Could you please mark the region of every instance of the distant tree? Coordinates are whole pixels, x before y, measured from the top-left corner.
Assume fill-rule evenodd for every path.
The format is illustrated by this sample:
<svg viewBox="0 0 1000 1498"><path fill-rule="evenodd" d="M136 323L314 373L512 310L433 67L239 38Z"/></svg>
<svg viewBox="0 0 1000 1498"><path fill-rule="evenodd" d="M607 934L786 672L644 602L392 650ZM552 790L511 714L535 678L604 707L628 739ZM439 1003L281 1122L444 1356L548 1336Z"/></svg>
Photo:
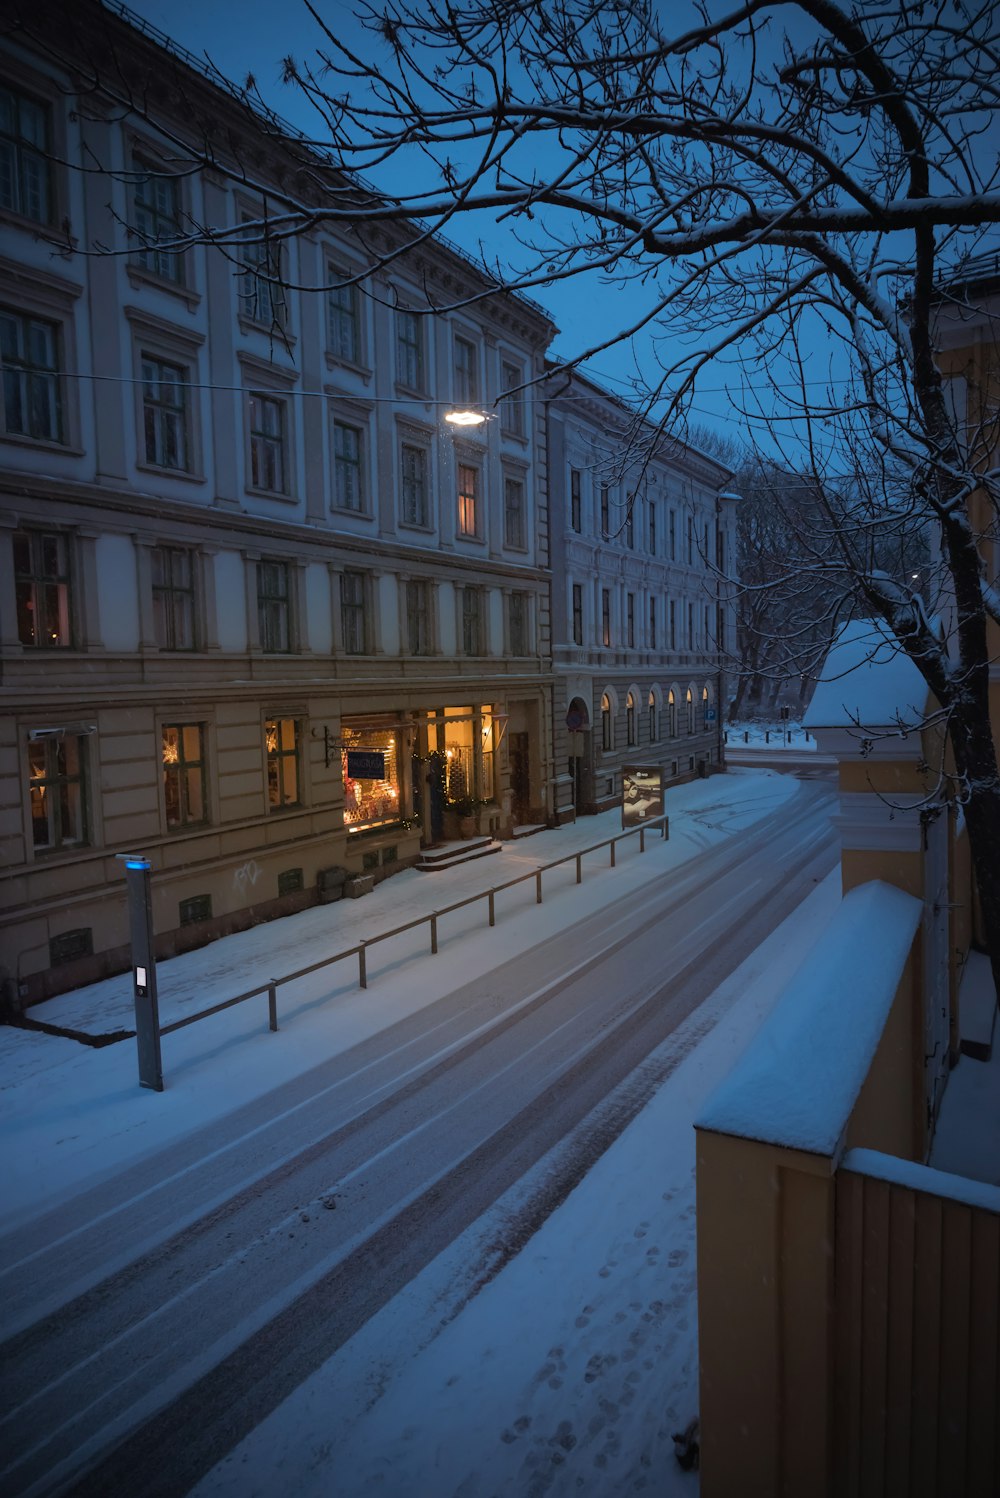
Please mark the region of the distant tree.
<svg viewBox="0 0 1000 1498"><path fill-rule="evenodd" d="M1000 625L1000 593L983 565L996 540L1000 499L995 406L985 410L986 432L954 417L945 389L934 329L951 273L976 246L976 234L1000 222L1000 160L995 146L1000 110L1000 9L993 0L741 0L717 14L698 2L683 15L647 0L359 0L371 41L361 56L344 43L335 18L309 1L321 44L313 62L285 59L283 77L314 109L315 140L292 140L251 79L232 93L268 131L287 168L280 191L268 182L267 214L252 222L185 226L164 250L201 241L235 257L248 236L268 245L339 222L370 243L372 264L401 253L377 239L381 227L394 222L407 245L449 229L457 215L477 214L495 286L528 292L580 274L644 288L647 305L616 337L659 326L658 355L636 378L636 398L668 429L686 410L701 372L724 354L747 362L745 409L756 399L779 437L808 422L808 453L784 451L784 467L811 475L823 496L832 493L848 452L850 477L867 476L844 511L826 505L827 527L815 548L825 569L827 539L837 544L856 609L876 615L923 675L948 734L951 782L965 813L994 975L1000 990L1000 782L989 713L990 621ZM157 96L172 80L129 76L120 32L95 0L9 0L4 10L74 68L83 104L90 88L107 104L157 118ZM178 173L204 164L253 186L254 160L205 112L192 111L175 137ZM871 563L864 536L905 523L929 534L935 573L920 586ZM808 357L819 324L838 345L850 377L823 390ZM490 225L512 224L522 247L517 267L501 264L489 246ZM406 192L392 200L353 175L380 176L389 165ZM942 603L943 635L924 599ZM115 171L115 163L86 162L85 169Z"/></svg>

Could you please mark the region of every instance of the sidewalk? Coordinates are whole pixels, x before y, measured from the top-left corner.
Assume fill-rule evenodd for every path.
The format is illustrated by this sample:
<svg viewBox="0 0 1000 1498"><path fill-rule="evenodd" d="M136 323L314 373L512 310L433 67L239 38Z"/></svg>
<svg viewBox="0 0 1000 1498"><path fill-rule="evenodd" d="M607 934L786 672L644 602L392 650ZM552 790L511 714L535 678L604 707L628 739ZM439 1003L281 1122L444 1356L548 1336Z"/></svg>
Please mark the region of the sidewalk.
<svg viewBox="0 0 1000 1498"><path fill-rule="evenodd" d="M798 782L774 772L736 772L669 791L670 841L648 833L644 855L637 836L619 846L614 870L605 851L584 859L582 885L576 886L574 862L544 876L544 905L536 905L532 879L497 899L497 925L489 928L485 900L439 921L439 955L431 957L426 926L377 946L368 956L368 990L359 990L356 958L330 966L279 991L279 1032L269 1033L264 995L163 1038L164 1093L139 1088L134 1040L94 1049L72 1040L0 1026L0 1123L8 1138L0 1194L5 1215L25 1215L47 1201L220 1117L498 965L516 948L526 950L583 919L598 918L609 901L639 889L654 875L684 866L694 855L773 813L797 793ZM498 856L427 875L411 869L386 881L367 897L316 908L239 933L158 965L161 1023L169 1022L434 910L606 839L621 830L617 811L508 844ZM36 1005L32 1015L60 1026L100 1034L132 1027L131 974L124 974Z"/></svg>

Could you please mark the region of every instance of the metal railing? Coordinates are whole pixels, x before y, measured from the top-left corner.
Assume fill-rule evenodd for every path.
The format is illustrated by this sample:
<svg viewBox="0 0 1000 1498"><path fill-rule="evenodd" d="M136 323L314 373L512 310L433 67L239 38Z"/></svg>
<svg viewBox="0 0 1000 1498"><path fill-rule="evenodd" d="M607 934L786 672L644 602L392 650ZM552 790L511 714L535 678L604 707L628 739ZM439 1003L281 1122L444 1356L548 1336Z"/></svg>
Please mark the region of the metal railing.
<svg viewBox="0 0 1000 1498"><path fill-rule="evenodd" d="M535 905L543 904L543 875L568 863L575 863L575 884L582 884L584 856L609 848L609 867L616 868L616 845L638 835L640 853L644 852L646 832L659 827L663 841L669 838L669 816L665 814L647 822L554 860L522 874L404 923L278 978L273 978L253 988L200 1011L159 1027L159 1036L166 1035L266 993L268 998L268 1027L272 1032L278 1030L277 989L297 981L323 968L352 957L358 959L358 985L363 990L368 988L367 955L369 949L425 924L429 926L430 955L438 954L438 923L444 917L480 901L486 901L489 927L496 925L496 895L532 880L535 884Z"/></svg>

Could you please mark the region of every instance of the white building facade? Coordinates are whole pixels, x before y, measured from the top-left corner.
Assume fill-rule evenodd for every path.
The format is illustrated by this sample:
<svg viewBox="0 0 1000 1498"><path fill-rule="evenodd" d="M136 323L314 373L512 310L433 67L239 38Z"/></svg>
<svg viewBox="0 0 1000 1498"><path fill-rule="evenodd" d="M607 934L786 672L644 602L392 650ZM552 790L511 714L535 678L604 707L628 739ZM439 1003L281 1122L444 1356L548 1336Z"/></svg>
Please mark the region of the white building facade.
<svg viewBox="0 0 1000 1498"><path fill-rule="evenodd" d="M601 387L578 375L561 372L551 377L547 425L550 524L552 533L554 705L559 819L607 808L621 801L625 767L660 767L665 786L722 767L724 739L720 706L725 700L724 662L733 645L735 624L724 581L735 554L735 497L726 491L732 472L713 457L676 441L659 439L651 427L638 428L633 413Z"/></svg>
<svg viewBox="0 0 1000 1498"><path fill-rule="evenodd" d="M66 7L67 26L100 19L86 34L108 88L76 97L77 76L14 39L1 62L0 326L3 396L0 466L0 986L17 1007L129 965L120 853L141 851L152 861L155 924L161 956L317 900L329 869L385 876L444 834L449 806L471 802L481 828L498 834L555 816L546 480L542 405L529 392L501 398L540 374L553 325L526 299L487 296L477 267L435 242L366 274L402 243L317 229L278 245L259 228L285 199L305 153L261 131L189 63L96 4ZM243 222L247 241L227 248L164 249L189 227ZM186 170L177 148L205 117L214 120L219 170ZM443 417L455 405L493 412L481 426L456 430ZM141 119L122 106L121 79L152 102Z"/></svg>

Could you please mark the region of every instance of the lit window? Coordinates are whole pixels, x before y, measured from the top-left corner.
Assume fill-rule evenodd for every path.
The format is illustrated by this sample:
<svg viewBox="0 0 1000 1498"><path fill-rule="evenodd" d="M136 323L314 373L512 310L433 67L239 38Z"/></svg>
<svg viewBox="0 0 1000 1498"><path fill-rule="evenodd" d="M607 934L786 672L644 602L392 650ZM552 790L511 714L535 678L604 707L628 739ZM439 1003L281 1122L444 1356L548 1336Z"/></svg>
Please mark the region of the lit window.
<svg viewBox="0 0 1000 1498"><path fill-rule="evenodd" d="M67 734L58 738L50 737L29 742L29 792L34 849L41 851L77 846L87 842L84 788L85 743L79 735Z"/></svg>
<svg viewBox="0 0 1000 1498"><path fill-rule="evenodd" d="M69 601L69 567L67 537L56 532L17 532L13 538L16 601L19 640L22 645L44 648L67 647L71 644Z"/></svg>
<svg viewBox="0 0 1000 1498"><path fill-rule="evenodd" d="M149 464L168 469L186 471L190 470L188 430L188 379L186 370L144 353L141 358L144 441L145 461Z"/></svg>
<svg viewBox="0 0 1000 1498"><path fill-rule="evenodd" d="M601 702L602 746L603 751L610 751L613 747L613 718L610 698L607 693L602 695Z"/></svg>
<svg viewBox="0 0 1000 1498"><path fill-rule="evenodd" d="M0 360L3 376L3 428L5 433L28 437L41 441L62 442L63 438L62 404L59 365L59 331L56 324L5 309L0 314Z"/></svg>
<svg viewBox="0 0 1000 1498"><path fill-rule="evenodd" d="M267 764L268 802L271 809L279 809L299 804L299 723L293 718L266 720L264 727Z"/></svg>
<svg viewBox="0 0 1000 1498"><path fill-rule="evenodd" d="M636 706L634 694L630 691L627 695L626 702L626 730L627 746L635 746L637 740L636 731Z"/></svg>
<svg viewBox="0 0 1000 1498"><path fill-rule="evenodd" d="M153 612L155 640L161 648L169 650L189 650L195 648L195 609L192 553L186 549L160 546L152 549L151 556Z"/></svg>
<svg viewBox="0 0 1000 1498"><path fill-rule="evenodd" d="M460 535L472 537L477 535L479 470L471 465L460 464L458 468L458 530Z"/></svg>
<svg viewBox="0 0 1000 1498"><path fill-rule="evenodd" d="M249 399L251 486L256 489L282 494L287 492L286 463L285 402L259 393L251 393Z"/></svg>
<svg viewBox="0 0 1000 1498"><path fill-rule="evenodd" d="M139 158L133 158L133 227L140 246L133 255L136 261L155 274L178 283L183 281L184 261L178 252L159 247L158 241L176 241L182 232L181 218L180 185L177 178L156 171Z"/></svg>
<svg viewBox="0 0 1000 1498"><path fill-rule="evenodd" d="M671 738L676 737L678 728L677 721L677 706L674 692L671 689L668 693L668 733Z"/></svg>
<svg viewBox="0 0 1000 1498"><path fill-rule="evenodd" d="M0 89L0 207L42 224L52 222L51 155L49 135L49 108L4 84Z"/></svg>
<svg viewBox="0 0 1000 1498"><path fill-rule="evenodd" d="M659 737L659 730L657 710L657 703L655 693L651 690L648 695L647 708L648 706L648 721L649 739L651 743L655 743Z"/></svg>
<svg viewBox="0 0 1000 1498"><path fill-rule="evenodd" d="M686 705L687 732L692 735L695 731L695 710L693 694L689 687L686 693L685 701Z"/></svg>
<svg viewBox="0 0 1000 1498"><path fill-rule="evenodd" d="M164 792L167 828L173 828L203 824L207 819L205 796L204 736L202 724L163 725L162 734L162 757Z"/></svg>
<svg viewBox="0 0 1000 1498"><path fill-rule="evenodd" d="M356 728L344 721L341 727L344 798L344 820L348 829L397 822L401 816L399 775L396 734L392 729L380 730L360 726Z"/></svg>
<svg viewBox="0 0 1000 1498"><path fill-rule="evenodd" d="M360 428L334 420L333 427L335 505L339 508L360 514L364 508L363 461L363 433Z"/></svg>

